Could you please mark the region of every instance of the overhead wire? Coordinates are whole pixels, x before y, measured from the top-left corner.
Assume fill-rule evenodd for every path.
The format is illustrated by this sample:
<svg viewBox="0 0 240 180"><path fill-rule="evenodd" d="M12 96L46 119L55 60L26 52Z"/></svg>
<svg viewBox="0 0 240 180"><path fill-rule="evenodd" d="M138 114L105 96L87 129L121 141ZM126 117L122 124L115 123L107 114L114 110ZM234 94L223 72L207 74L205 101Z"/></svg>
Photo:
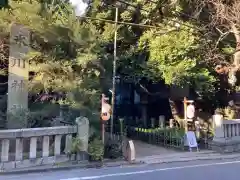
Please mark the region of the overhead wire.
<svg viewBox="0 0 240 180"><path fill-rule="evenodd" d="M171 20L169 21L175 22L181 25L182 26L188 27L198 31L202 34L204 35L204 33L205 29L202 29L192 26L186 24L176 20ZM115 0L118 2L122 3L126 5L128 5L135 8L139 8L139 9L144 11L150 13L149 11L140 7L138 7L130 3L128 3L122 0ZM200 20L197 19L187 14L183 13L179 11L175 11L179 14L181 14L187 16L193 20L198 21ZM224 40L230 43L236 43L235 41L229 40ZM148 0L151 2L155 4L159 3L157 2L155 2L151 0ZM207 23L206 21L201 21L203 20L199 21L202 22ZM236 34L236 33L231 32L233 33L231 34ZM236 35L240 35L240 34L238 34Z"/></svg>
<svg viewBox="0 0 240 180"><path fill-rule="evenodd" d="M119 24L121 24L133 26L137 26L147 28L151 28L162 29L162 27L150 25L136 23L121 21L116 22ZM177 23L182 26L188 27L192 29L196 30L202 34L204 34L205 29L202 29L192 26L186 24L176 20L171 19L168 21L171 21ZM107 19L101 18L96 18L87 16L78 17L81 19L87 19L97 21L101 21L114 24L115 22L115 21ZM136 6L129 3L127 3L121 0L115 0L117 1L126 5L127 5L137 8ZM139 9L142 10L146 12L150 13L150 12L142 8ZM234 43L236 42L232 41L228 40L228 42ZM177 12L180 13L182 12ZM172 26L174 25L169 25ZM152 0L151 2L153 2ZM183 28L182 30L184 30Z"/></svg>
<svg viewBox="0 0 240 180"><path fill-rule="evenodd" d="M147 10L140 7L138 7L130 3L128 3L122 0L115 0L126 5L128 5L137 9L138 8L143 11L148 12L146 13L150 13L151 12ZM187 24L179 22L179 21L172 19L170 19L168 20L179 24L186 27L192 28L198 30L203 30L196 27L191 26ZM157 4L156 1L155 4ZM154 1L149 1L152 2Z"/></svg>
<svg viewBox="0 0 240 180"><path fill-rule="evenodd" d="M200 21L198 22L202 23L200 22L207 23L209 22L195 18L192 16L182 12L176 10L174 11L180 15L182 15L186 16L191 19L195 21L196 22ZM158 3L151 0L147 0L155 4L156 4ZM236 33L232 32L232 34L240 35L240 33ZM197 29L194 27L193 27L193 28ZM118 1L120 0L116 0ZM183 23L182 25L184 25Z"/></svg>

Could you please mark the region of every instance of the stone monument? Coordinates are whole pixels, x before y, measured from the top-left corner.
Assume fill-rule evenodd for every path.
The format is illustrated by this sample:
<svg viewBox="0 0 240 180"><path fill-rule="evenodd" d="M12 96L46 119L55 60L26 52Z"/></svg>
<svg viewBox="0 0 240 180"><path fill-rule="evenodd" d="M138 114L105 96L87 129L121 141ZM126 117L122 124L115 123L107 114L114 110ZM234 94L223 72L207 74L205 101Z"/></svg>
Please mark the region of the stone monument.
<svg viewBox="0 0 240 180"><path fill-rule="evenodd" d="M28 88L29 68L29 64L27 60L26 61L26 56L30 49L30 31L22 25L16 24L11 24L10 39L9 61L8 72L9 72L8 79L8 105L7 107L8 113L12 113L17 112L20 110L28 110ZM12 119L8 114L7 123L7 128L22 128L24 123L20 117L18 121Z"/></svg>

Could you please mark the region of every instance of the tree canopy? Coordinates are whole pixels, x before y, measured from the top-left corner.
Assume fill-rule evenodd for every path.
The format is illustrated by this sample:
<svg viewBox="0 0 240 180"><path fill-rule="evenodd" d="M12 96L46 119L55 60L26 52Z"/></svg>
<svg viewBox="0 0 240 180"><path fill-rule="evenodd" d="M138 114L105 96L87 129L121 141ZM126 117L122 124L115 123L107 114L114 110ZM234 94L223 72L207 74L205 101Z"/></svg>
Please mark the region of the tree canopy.
<svg viewBox="0 0 240 180"><path fill-rule="evenodd" d="M239 28L240 3L236 0L232 1L210 0L182 0L178 1L170 0L131 0L127 1L117 0L93 0L88 2L88 8L84 17L77 17L71 4L67 1L33 0L26 0L18 1L11 0L0 6L0 36L1 40L0 49L2 65L1 74L7 75L8 43L11 23L19 23L25 25L32 33L32 50L28 57L29 59L31 76L29 84L31 95L35 99L44 99L45 94L50 99L59 103L67 104L90 116L96 115L99 107L99 98L102 91L111 88L112 78L113 47L114 31L115 6L119 6L119 18L117 42L117 73L125 80L138 85L143 77L151 81L158 82L162 80L168 85L189 86L193 87L200 97L209 99L221 90L226 91L239 83L235 81L239 67ZM226 83L227 75L231 86ZM55 94L57 98L52 98Z"/></svg>

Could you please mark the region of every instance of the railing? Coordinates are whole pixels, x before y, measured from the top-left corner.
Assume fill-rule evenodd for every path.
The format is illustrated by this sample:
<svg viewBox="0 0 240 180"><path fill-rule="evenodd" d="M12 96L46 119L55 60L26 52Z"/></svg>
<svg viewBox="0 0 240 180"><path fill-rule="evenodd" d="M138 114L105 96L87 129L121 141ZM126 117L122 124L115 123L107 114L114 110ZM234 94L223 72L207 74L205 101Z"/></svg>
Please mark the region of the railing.
<svg viewBox="0 0 240 180"><path fill-rule="evenodd" d="M54 127L34 128L19 129L1 130L0 133L0 170L16 168L29 167L38 165L49 164L54 164L68 161L70 160L69 156L71 152L72 144L72 137L77 134L83 143L84 148L83 152L87 149L89 124L87 119L84 121L79 120L76 126L58 126Z"/></svg>
<svg viewBox="0 0 240 180"><path fill-rule="evenodd" d="M240 119L230 120L224 120L222 115L215 115L213 116L214 126L214 140L217 141L234 140L240 140Z"/></svg>
<svg viewBox="0 0 240 180"><path fill-rule="evenodd" d="M212 150L214 150L223 153L235 152L239 152L240 150L240 119L230 120L223 120L223 116L218 114L213 116L214 128L214 137L212 142L211 145Z"/></svg>
<svg viewBox="0 0 240 180"><path fill-rule="evenodd" d="M10 141L12 139L16 139L15 142L15 161L19 161L23 160L23 139L25 139L30 138L29 151L29 159L33 159L37 158L37 141L39 137L42 137L42 157L48 157L50 153L50 147L49 149L50 143L49 144L50 136L54 136L54 156L56 156L60 155L61 142L62 138L63 135L67 135L66 138L65 152L68 152L70 147L69 145L71 141L72 137L72 134L77 133L77 126L63 126L61 127L54 127L38 128L20 129L8 130L4 130L0 131L1 147L1 162L5 162L9 161L9 157Z"/></svg>
<svg viewBox="0 0 240 180"><path fill-rule="evenodd" d="M176 128L162 128L148 129L132 127L128 127L127 130L127 134L131 139L135 139L140 140L146 142L150 144L158 145L162 146L175 148L180 149L184 149L184 143L183 139L184 135L184 130Z"/></svg>
<svg viewBox="0 0 240 180"><path fill-rule="evenodd" d="M239 137L240 139L240 120L236 119L237 120L223 120L223 126L224 138L226 138Z"/></svg>

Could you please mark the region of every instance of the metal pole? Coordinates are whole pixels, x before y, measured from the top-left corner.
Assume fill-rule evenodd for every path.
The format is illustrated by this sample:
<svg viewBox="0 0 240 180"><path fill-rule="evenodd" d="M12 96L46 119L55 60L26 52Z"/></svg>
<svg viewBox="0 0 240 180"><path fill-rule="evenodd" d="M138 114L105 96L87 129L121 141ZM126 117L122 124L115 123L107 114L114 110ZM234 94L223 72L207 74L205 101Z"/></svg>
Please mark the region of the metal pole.
<svg viewBox="0 0 240 180"><path fill-rule="evenodd" d="M115 18L115 27L114 44L114 51L113 68L113 79L112 84L113 82L112 87L113 85L112 90L112 104L111 102L112 106L112 110L111 123L111 130L110 128L111 138L113 134L113 124L115 109L115 100L116 84L116 69L117 53L117 32L118 16L118 7L116 7Z"/></svg>

